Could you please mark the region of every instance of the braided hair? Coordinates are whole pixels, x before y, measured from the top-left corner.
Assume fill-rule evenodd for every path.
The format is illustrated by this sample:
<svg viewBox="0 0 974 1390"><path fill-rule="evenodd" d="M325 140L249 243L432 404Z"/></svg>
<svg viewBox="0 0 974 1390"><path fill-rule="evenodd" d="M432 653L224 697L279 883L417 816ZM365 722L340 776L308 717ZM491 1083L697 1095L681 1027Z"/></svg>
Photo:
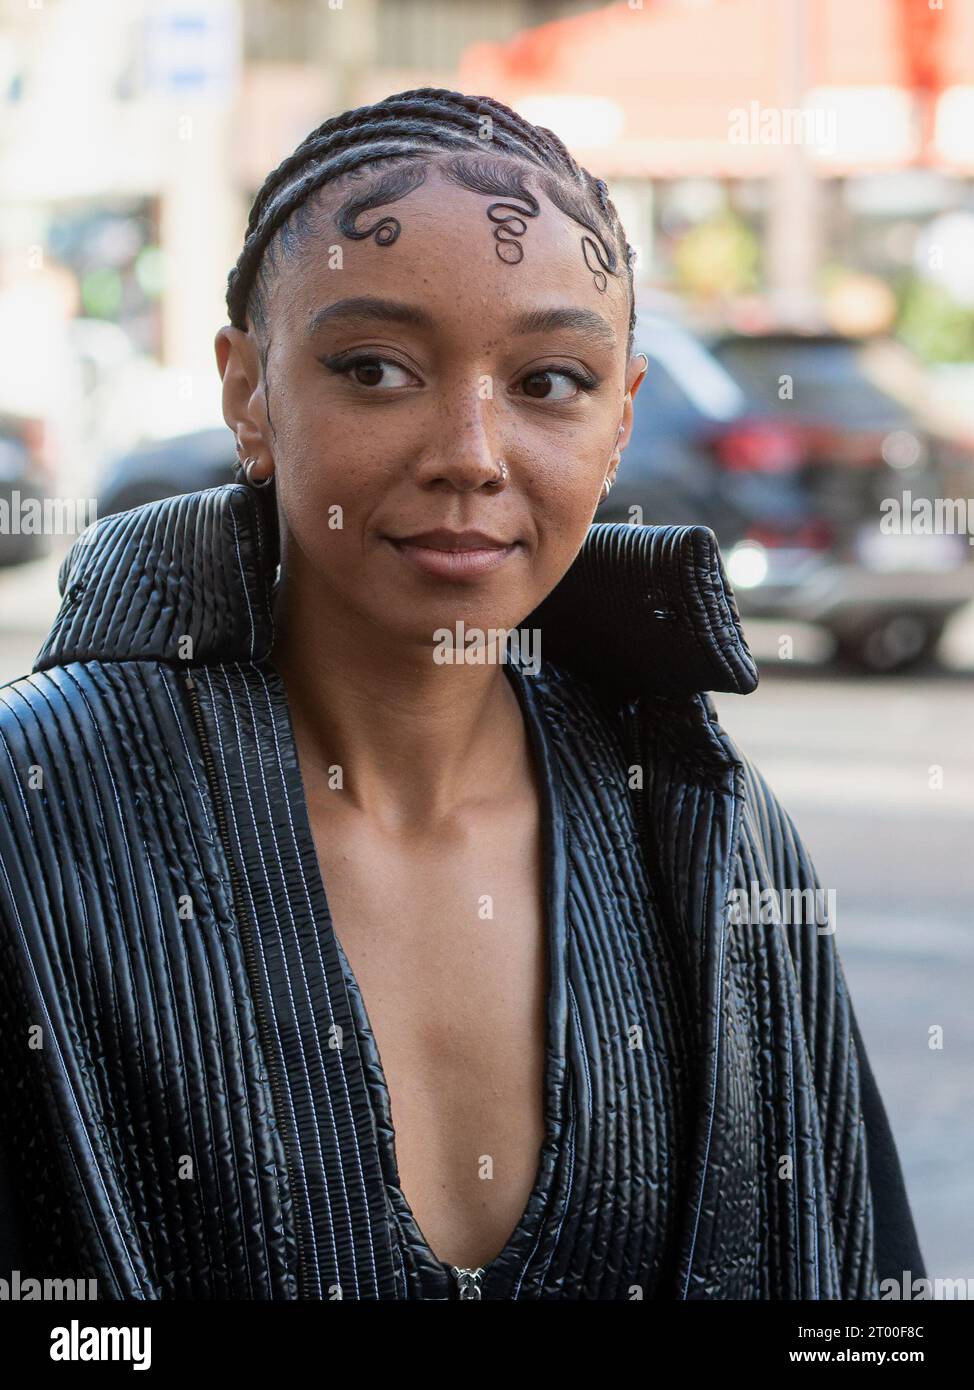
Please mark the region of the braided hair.
<svg viewBox="0 0 974 1390"><path fill-rule="evenodd" d="M435 161L449 180L476 191L500 196L488 209L499 258L514 264L524 251L517 239L541 208L524 181L529 170L552 203L583 227L582 252L600 290L605 290L608 275L626 274L630 309L628 351L631 356L635 324L633 254L604 181L580 167L554 132L532 124L495 99L436 88L418 88L334 116L315 129L268 176L251 206L243 249L228 278L227 303L231 324L245 330L248 317L254 326L266 365L268 287L279 258L291 260L312 228L312 194L346 176L354 188L335 218L342 234L357 239L373 236L379 246L393 242L400 232L398 219L387 215L363 229L357 219L371 209L388 206L424 182L428 167ZM366 173L377 176L364 184Z"/></svg>

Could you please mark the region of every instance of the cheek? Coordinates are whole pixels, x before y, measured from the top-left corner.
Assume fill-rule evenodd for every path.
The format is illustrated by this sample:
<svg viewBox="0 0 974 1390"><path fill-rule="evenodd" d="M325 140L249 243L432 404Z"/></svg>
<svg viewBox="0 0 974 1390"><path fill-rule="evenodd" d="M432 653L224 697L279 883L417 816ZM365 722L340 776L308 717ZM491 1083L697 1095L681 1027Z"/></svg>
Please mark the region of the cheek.
<svg viewBox="0 0 974 1390"><path fill-rule="evenodd" d="M320 525L320 519L331 505L348 506L347 490L356 483L355 473L363 471L364 457L359 445L364 433L360 421L350 420L341 408L337 409L328 384L319 374L323 368L311 369L301 360L287 360L274 364L278 381L287 388L271 392L271 410L274 426L273 448L278 479L276 492L289 521L296 529L306 525L309 519Z"/></svg>
<svg viewBox="0 0 974 1390"><path fill-rule="evenodd" d="M295 531L304 532L321 528L340 507L342 516L350 518L367 512L385 487L382 446L370 430L367 434L360 424L356 427L319 418L312 424L299 423L278 432L274 461L278 474L277 495L290 525Z"/></svg>
<svg viewBox="0 0 974 1390"><path fill-rule="evenodd" d="M534 579L539 588L539 598L550 592L569 568L583 544L591 524L597 520L596 507L605 471L605 465L588 451L584 460L567 451L553 462L549 460L532 471L526 487L529 508L533 516L538 545L534 560Z"/></svg>
<svg viewBox="0 0 974 1390"><path fill-rule="evenodd" d="M584 532L591 520L607 468L607 461L589 445L581 452L568 440L564 445L549 452L528 467L525 480L525 490L540 523L549 531Z"/></svg>

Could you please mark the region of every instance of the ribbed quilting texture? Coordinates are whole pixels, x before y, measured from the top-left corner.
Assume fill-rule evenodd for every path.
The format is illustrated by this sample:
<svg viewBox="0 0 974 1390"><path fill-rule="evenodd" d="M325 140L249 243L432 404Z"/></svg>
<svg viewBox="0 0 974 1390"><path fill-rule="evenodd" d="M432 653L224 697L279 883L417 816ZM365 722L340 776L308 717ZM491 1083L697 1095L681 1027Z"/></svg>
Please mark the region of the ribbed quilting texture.
<svg viewBox="0 0 974 1390"><path fill-rule="evenodd" d="M243 871L244 913L255 933L255 986L269 1023L264 1037L281 1082L279 1119L293 1154L302 1156L293 1166L299 1176L294 1193L304 1230L305 1266L309 1297L366 1299L390 1297L394 1280L380 1170L361 1066L347 1042L354 1030L298 770L283 683L267 664L208 668L199 677L200 695L228 812L232 846Z"/></svg>
<svg viewBox="0 0 974 1390"><path fill-rule="evenodd" d="M763 920L734 919L728 904L733 889L761 902L768 890L815 894L821 883L791 820L761 774L720 728L710 699L700 695L694 703L696 734L681 750L669 703L647 698L631 716L642 740L648 777L644 839L650 874L660 886L662 907L697 967L697 998L702 1064L699 1119L694 1145L698 1194L689 1204L683 1298L829 1299L878 1298L857 1055L851 1037L851 1007L833 935L812 923L765 924ZM716 767L721 748L728 760L722 778ZM688 776L689 758L707 775Z"/></svg>
<svg viewBox="0 0 974 1390"><path fill-rule="evenodd" d="M72 545L59 570L60 610L33 667L38 670L76 660L155 659L185 663L260 658L270 651L273 633L270 599L276 565L277 536L268 523L267 504L248 486L231 485L166 499L98 520Z"/></svg>
<svg viewBox="0 0 974 1390"><path fill-rule="evenodd" d="M2 1061L11 1085L43 1094L44 1118L60 1149L61 1180L37 1202L72 1207L83 1215L81 1251L53 1213L50 1260L59 1277L74 1277L79 1263L98 1278L103 1297L284 1297L291 1290L285 1260L288 1191L283 1152L274 1122L257 1036L253 999L213 823L209 793L176 675L162 667L131 663L64 666L0 689L0 787L9 814L0 817L3 970L10 993ZM25 1126L17 1161L28 1176L44 1158L44 1136ZM30 1047L28 1028L40 1026L40 1047Z"/></svg>
<svg viewBox="0 0 974 1390"><path fill-rule="evenodd" d="M736 602L725 575L714 533L704 526L632 526L625 523L602 523L591 526L585 544L559 584L522 626L541 628L542 646L547 658L602 685L633 694L646 690L662 695L683 695L703 689L748 694L758 683L757 670L743 638Z"/></svg>
<svg viewBox="0 0 974 1390"><path fill-rule="evenodd" d="M276 507L264 491L234 484L159 501L102 519L70 548L59 573L62 607L33 667L37 670L75 660L158 659L183 664L263 659L273 645L273 599L278 553ZM569 669L623 690L676 694L710 690L746 693L757 686L757 671L743 638L732 590L727 583L713 531L703 526L636 527L612 523L592 525L576 560L544 603L518 626L540 628L542 651Z"/></svg>
<svg viewBox="0 0 974 1390"><path fill-rule="evenodd" d="M675 1297L679 1238L685 1197L693 1060L693 1020L680 964L651 901L628 781L628 754L619 724L585 683L548 664L538 676L511 668L529 717L552 794L546 829L557 862L549 907L555 918L550 935L553 1040L544 1102L546 1114L557 1119L545 1136L540 1173L517 1228L485 1272L484 1297L496 1299L563 1299L624 1300ZM449 1276L424 1240L397 1180L391 1105L374 1034L353 972L344 964L370 1081L400 1267L400 1296L414 1301L449 1298Z"/></svg>
<svg viewBox="0 0 974 1390"><path fill-rule="evenodd" d="M88 554L71 553L66 571L86 584L56 624L34 674L0 688L0 1082L7 1146L30 1232L30 1274L98 1278L101 1298L401 1298L402 1287L366 1075L321 883L283 685L261 646L269 636L272 545L248 489L232 486L109 518ZM851 1008L833 936L810 927L733 923L727 907L734 887L815 889L815 870L793 824L760 774L721 729L706 689L748 680L749 660L703 528L666 528L645 537L594 527L592 589L582 600L574 665L549 659L541 684L567 818L565 1039L571 1051L563 1154L585 1155L572 1170L572 1184L610 1182L611 1197L584 1205L591 1232L554 1240L547 1225L520 1289L535 1297L538 1259L566 1297L620 1297L640 1239L673 1249L673 1298L876 1298L872 1199ZM628 1058L630 1111L612 1101L623 1080L616 1033L634 995L645 1011L685 998L693 1028L683 1154L667 1119L679 1062ZM664 1164L668 1193L683 1160L686 1194L677 1204L661 1190L656 1217L634 1218L637 1139ZM646 585L646 602L679 604L697 627L693 637L653 646L669 620L652 630L653 662L631 656L644 640L636 598ZM652 1096L657 1130L626 1126ZM639 772L627 811L619 793L622 769ZM614 610L611 569L633 602ZM645 907L618 936L627 906L645 894ZM653 938L668 949L645 961L639 943ZM659 1019L661 1049L679 1025ZM191 657L177 644L195 633Z"/></svg>

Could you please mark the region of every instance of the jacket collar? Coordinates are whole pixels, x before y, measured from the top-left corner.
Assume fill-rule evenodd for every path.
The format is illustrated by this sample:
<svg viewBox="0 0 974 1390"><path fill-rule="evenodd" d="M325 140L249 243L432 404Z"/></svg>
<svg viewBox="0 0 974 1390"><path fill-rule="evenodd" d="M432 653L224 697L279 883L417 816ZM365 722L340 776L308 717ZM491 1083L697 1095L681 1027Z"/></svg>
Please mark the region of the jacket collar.
<svg viewBox="0 0 974 1390"><path fill-rule="evenodd" d="M61 608L35 662L34 672L75 661L157 660L182 666L267 659L274 641L272 600L278 561L278 531L273 486L257 491L243 484L233 483L151 503L96 521L71 545L58 574ZM614 690L677 697L708 691L748 694L759 682L755 664L745 642L733 593L726 579L714 533L702 525L631 526L625 523L594 523L574 563L550 595L519 627L540 629L540 655Z"/></svg>

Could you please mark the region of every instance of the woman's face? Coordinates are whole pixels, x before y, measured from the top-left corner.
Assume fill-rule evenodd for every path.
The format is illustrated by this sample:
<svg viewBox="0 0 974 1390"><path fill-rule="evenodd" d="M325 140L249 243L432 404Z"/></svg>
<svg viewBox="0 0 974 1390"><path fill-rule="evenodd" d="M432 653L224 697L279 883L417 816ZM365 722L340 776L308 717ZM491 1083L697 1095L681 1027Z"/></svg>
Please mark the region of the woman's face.
<svg viewBox="0 0 974 1390"><path fill-rule="evenodd" d="M557 584L583 543L607 477L612 477L631 429L632 400L645 372L642 359L626 359L629 312L626 275L610 276L602 293L583 257L582 228L538 194L541 210L518 239L524 258L515 265L500 260L487 210L490 199L444 180L433 165L424 184L390 206L359 217L367 225L391 213L402 223L398 239L386 246L325 231L278 271L270 289L265 377L252 335L224 327L216 337L226 417L246 456L259 457L258 479L274 468L282 532L282 594L302 592L296 609L367 621L392 639L430 646L434 630L445 626L516 627ZM434 537L426 549L401 545L402 538L433 530L481 532L508 548L464 562L427 552L450 542ZM324 193L321 208L331 210L347 193Z"/></svg>

